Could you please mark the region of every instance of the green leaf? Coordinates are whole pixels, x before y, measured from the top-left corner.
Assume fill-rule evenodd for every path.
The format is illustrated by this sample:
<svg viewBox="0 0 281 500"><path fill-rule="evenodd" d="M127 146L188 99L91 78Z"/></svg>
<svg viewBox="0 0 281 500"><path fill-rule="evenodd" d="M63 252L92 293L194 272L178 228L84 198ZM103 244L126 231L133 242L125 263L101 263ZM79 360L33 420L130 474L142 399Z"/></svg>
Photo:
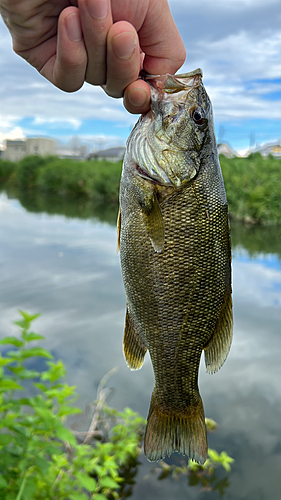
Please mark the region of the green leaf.
<svg viewBox="0 0 281 500"><path fill-rule="evenodd" d="M43 475L47 474L48 471L51 465L51 462L39 456L37 456L34 460L34 465L36 465L42 474Z"/></svg>
<svg viewBox="0 0 281 500"><path fill-rule="evenodd" d="M20 313L25 320L30 323L31 322L36 319L40 316L40 313L34 314L35 315L30 315L29 313L25 311L19 310Z"/></svg>
<svg viewBox="0 0 281 500"><path fill-rule="evenodd" d="M50 409L42 407L39 407L33 406L36 413L41 416L44 420L56 420L56 415L54 415Z"/></svg>
<svg viewBox="0 0 281 500"><path fill-rule="evenodd" d="M25 329L27 325L25 320L16 320L18 321L14 321L13 323L23 329Z"/></svg>
<svg viewBox="0 0 281 500"><path fill-rule="evenodd" d="M213 419L209 418L205 418L205 421L207 432L212 432L217 429L217 424Z"/></svg>
<svg viewBox="0 0 281 500"><path fill-rule="evenodd" d="M209 448L208 450L208 454L210 458L213 462L220 462L220 455L216 452L218 451Z"/></svg>
<svg viewBox="0 0 281 500"><path fill-rule="evenodd" d="M11 344L15 346L20 347L25 343L16 337L12 336L6 336L8 337L4 337L1 341L0 339L0 344Z"/></svg>
<svg viewBox="0 0 281 500"><path fill-rule="evenodd" d="M37 382L39 383L34 383L34 387L35 386L41 390L42 392L46 392L49 388L46 384L41 383Z"/></svg>
<svg viewBox="0 0 281 500"><path fill-rule="evenodd" d="M37 478L31 477L33 478L27 478L26 482L24 486L23 494L22 496L23 500L28 500L33 499L38 490L38 483L36 479Z"/></svg>
<svg viewBox="0 0 281 500"><path fill-rule="evenodd" d="M94 478L91 477L87 474L77 473L76 476L78 480L81 487L86 489L90 492L94 492L96 489L97 484Z"/></svg>
<svg viewBox="0 0 281 500"><path fill-rule="evenodd" d="M78 408L67 405L64 405L62 404L59 409L58 412L58 416L61 417L68 415L73 414L81 413L81 410Z"/></svg>
<svg viewBox="0 0 281 500"><path fill-rule="evenodd" d="M18 389L19 390L23 390L23 387L22 387L18 384L12 380L6 379L2 380L0 380L0 391L7 390L14 390Z"/></svg>
<svg viewBox="0 0 281 500"><path fill-rule="evenodd" d="M75 446L77 443L75 436L73 435L71 431L62 425L58 426L55 428L56 435L60 440L69 442L72 446Z"/></svg>
<svg viewBox="0 0 281 500"><path fill-rule="evenodd" d="M1 432L0 437L0 445L3 446L4 446L8 444L13 441L14 437L11 435L7 433L2 434Z"/></svg>
<svg viewBox="0 0 281 500"><path fill-rule="evenodd" d="M66 370L61 360L60 360L55 363L53 362L48 362L49 368L49 370L42 373L41 378L41 380L49 380L52 382L54 382L63 377L66 375Z"/></svg>
<svg viewBox="0 0 281 500"><path fill-rule="evenodd" d="M40 373L34 370L29 370L21 366L16 366L18 367L9 367L9 370L16 374L16 375L22 379L27 379L36 378L40 376Z"/></svg>
<svg viewBox="0 0 281 500"><path fill-rule="evenodd" d="M94 494L93 497L94 500L108 500L107 497L103 496L105 495L99 494Z"/></svg>
<svg viewBox="0 0 281 500"><path fill-rule="evenodd" d="M103 488L107 488L114 489L119 488L120 485L113 479L110 477L102 477L100 480L100 484Z"/></svg>
<svg viewBox="0 0 281 500"><path fill-rule="evenodd" d="M225 451L221 452L221 463L224 468L227 472L230 472L231 468L230 464L234 462L234 459L227 454L228 453L224 452Z"/></svg>
<svg viewBox="0 0 281 500"><path fill-rule="evenodd" d="M16 500L16 493L9 493L5 498L5 500Z"/></svg>
<svg viewBox="0 0 281 500"><path fill-rule="evenodd" d="M37 340L44 340L45 338L45 337L41 335L34 332L27 332L24 334L24 338L27 342Z"/></svg>
<svg viewBox="0 0 281 500"><path fill-rule="evenodd" d="M87 500L89 499L88 495L86 495L83 493L74 492L74 493L68 495L69 499L72 500ZM103 500L107 500L106 498Z"/></svg>
<svg viewBox="0 0 281 500"><path fill-rule="evenodd" d="M0 478L0 488L4 488L8 486L8 484L6 480L1 475Z"/></svg>
<svg viewBox="0 0 281 500"><path fill-rule="evenodd" d="M1 353L0 356L0 367L7 365L7 364L11 363L11 360L10 359L2 358ZM2 377L3 372L2 370L1 375Z"/></svg>
<svg viewBox="0 0 281 500"><path fill-rule="evenodd" d="M189 459L188 463L188 467L191 472L199 472L197 471L202 470L202 466L195 461L196 460ZM210 461L208 459L205 463L206 464L208 462Z"/></svg>
<svg viewBox="0 0 281 500"><path fill-rule="evenodd" d="M23 357L26 358L30 357L37 356L45 357L51 359L53 358L52 354L45 349L40 347L32 347L34 348L30 348L23 351Z"/></svg>

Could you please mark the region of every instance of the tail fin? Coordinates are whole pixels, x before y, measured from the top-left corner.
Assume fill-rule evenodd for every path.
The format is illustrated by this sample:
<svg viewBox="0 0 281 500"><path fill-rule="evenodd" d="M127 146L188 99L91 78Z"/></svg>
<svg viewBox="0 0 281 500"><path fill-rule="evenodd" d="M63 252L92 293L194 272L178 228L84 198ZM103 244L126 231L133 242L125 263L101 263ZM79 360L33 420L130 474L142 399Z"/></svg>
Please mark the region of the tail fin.
<svg viewBox="0 0 281 500"><path fill-rule="evenodd" d="M207 455L207 441L204 411L202 401L199 394L198 403L194 406L187 407L184 411L181 409L177 412L174 410L171 414L164 408L157 404L154 392L151 399L151 404L147 424L144 443L144 451L148 460L153 461L157 461L163 458L167 455L169 456L175 451L187 456L197 462L202 464L206 461Z"/></svg>

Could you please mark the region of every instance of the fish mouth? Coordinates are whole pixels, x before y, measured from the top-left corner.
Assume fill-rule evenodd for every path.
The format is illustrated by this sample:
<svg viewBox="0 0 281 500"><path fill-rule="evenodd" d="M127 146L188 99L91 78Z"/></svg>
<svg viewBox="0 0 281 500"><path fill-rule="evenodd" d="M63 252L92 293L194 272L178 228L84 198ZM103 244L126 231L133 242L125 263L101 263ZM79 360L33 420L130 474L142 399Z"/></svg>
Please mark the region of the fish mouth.
<svg viewBox="0 0 281 500"><path fill-rule="evenodd" d="M179 74L173 75L168 73L163 75L153 75L149 74L142 70L140 74L140 78L147 82L150 86L157 90L168 94L175 93L182 91L187 91L192 89L202 83L203 72L201 68L197 68L197 69L190 72Z"/></svg>
<svg viewBox="0 0 281 500"><path fill-rule="evenodd" d="M151 109L140 117L139 122L142 128L141 133L131 134L127 142L127 149L134 163L136 174L145 180L155 185L178 188L185 184L196 176L198 170L194 158L193 150L188 143L186 149L181 143L174 140L178 124L173 121L167 124L162 121L175 109L174 115L178 116L177 109L181 107L186 113L194 102L195 95L189 93L202 85L202 72L200 68L191 72L177 75L152 75L142 72L140 77L148 83L151 89Z"/></svg>

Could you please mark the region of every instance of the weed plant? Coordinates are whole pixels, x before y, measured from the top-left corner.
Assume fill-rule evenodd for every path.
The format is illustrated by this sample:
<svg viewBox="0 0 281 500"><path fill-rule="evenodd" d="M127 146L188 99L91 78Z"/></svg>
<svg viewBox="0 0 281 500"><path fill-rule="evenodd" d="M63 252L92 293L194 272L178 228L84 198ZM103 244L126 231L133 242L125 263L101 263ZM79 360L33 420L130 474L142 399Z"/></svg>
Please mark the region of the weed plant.
<svg viewBox="0 0 281 500"><path fill-rule="evenodd" d="M121 171L121 162L113 163L106 161L78 161L51 157L29 156L16 163L0 160L0 183L23 190L32 190L38 192L49 194L56 194L60 196L66 196L74 198L81 197L100 202L105 200L110 203L118 201L119 186Z"/></svg>
<svg viewBox="0 0 281 500"><path fill-rule="evenodd" d="M0 187L7 185L39 193L57 195L74 199L78 198L93 201L97 203L117 204L121 171L121 162L115 163L104 161L83 161L67 160L56 157L46 157L33 156L25 158L17 163L0 160ZM221 155L220 159L225 183L230 213L233 218L249 223L280 224L281 220L281 199L280 195L281 171L281 160L271 157L263 158L260 154L256 153L246 158L237 158L229 159Z"/></svg>
<svg viewBox="0 0 281 500"><path fill-rule="evenodd" d="M281 160L270 156L266 158L262 157L259 153L249 155L247 158L238 158L228 159L221 155L220 159L227 195L230 213L235 218L250 223L281 224L281 198L280 194L281 172Z"/></svg>
<svg viewBox="0 0 281 500"><path fill-rule="evenodd" d="M39 346L31 347L31 343L40 341L45 338L31 330L32 322L39 316L21 312L21 319L14 323L20 328L20 336L4 337L0 342L2 349L0 359L0 500L89 500L111 500L124 498L130 496L137 468L145 421L141 416L127 408L121 413L107 406L106 401L107 390L103 389L105 379L100 385L89 430L85 432L71 431L66 425L66 417L82 412L73 403L78 398L74 388L62 381L65 376L65 369L61 361L53 361L50 352ZM190 486L200 486L212 490L218 490L222 496L229 483L228 477L233 459L225 452L218 453L214 450L208 449L209 458L203 466L192 461L186 462L179 466L167 464L163 459L152 472L158 473L158 480L164 479L169 476L176 479L181 475L187 476ZM37 357L45 359L46 369L40 372L32 369L32 363ZM218 466L223 467L228 475L219 480L215 473ZM214 431L217 423L210 419L206 419L207 431Z"/></svg>
<svg viewBox="0 0 281 500"><path fill-rule="evenodd" d="M0 357L0 500L41 500L45 499L82 500L92 499L99 500L107 500L109 496L118 499L123 479L118 472L129 460L138 456L145 420L129 409L119 412L103 404L96 418L96 425L104 421L112 423L107 441L95 441L95 445L85 444L78 444L76 437L65 425L65 418L81 411L72 405L76 397L75 389L60 381L65 375L65 369L61 361L51 361L52 355L42 347L30 347L31 342L42 340L42 336L31 331L31 323L38 315L30 315L21 311L21 319L15 322L21 330L20 337L6 337L0 341L3 346L13 347ZM33 358L38 356L47 359L47 370L38 372L27 366ZM92 435L102 433L92 426L91 431L86 434L87 442L91 440ZM34 394L30 397L25 385L31 380Z"/></svg>

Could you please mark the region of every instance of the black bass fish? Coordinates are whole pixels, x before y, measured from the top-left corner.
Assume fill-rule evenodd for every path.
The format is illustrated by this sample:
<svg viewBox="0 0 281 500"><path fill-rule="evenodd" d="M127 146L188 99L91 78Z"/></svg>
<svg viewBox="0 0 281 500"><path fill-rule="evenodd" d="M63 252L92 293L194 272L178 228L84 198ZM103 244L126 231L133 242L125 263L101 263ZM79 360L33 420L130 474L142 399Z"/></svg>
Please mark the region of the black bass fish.
<svg viewBox="0 0 281 500"><path fill-rule="evenodd" d="M207 443L204 410L198 387L198 371L201 354L204 349L207 372L214 373L221 367L227 357L232 339L231 254L227 200L217 152L211 103L202 82L202 71L198 69L187 74L146 77L151 89L151 111L140 117L128 139L121 180L118 228L122 273L127 300L127 309L123 348L126 361L131 369L141 369L147 349L151 357L155 378L144 443L145 456L152 462L177 451L201 463L205 462L207 454Z"/></svg>

